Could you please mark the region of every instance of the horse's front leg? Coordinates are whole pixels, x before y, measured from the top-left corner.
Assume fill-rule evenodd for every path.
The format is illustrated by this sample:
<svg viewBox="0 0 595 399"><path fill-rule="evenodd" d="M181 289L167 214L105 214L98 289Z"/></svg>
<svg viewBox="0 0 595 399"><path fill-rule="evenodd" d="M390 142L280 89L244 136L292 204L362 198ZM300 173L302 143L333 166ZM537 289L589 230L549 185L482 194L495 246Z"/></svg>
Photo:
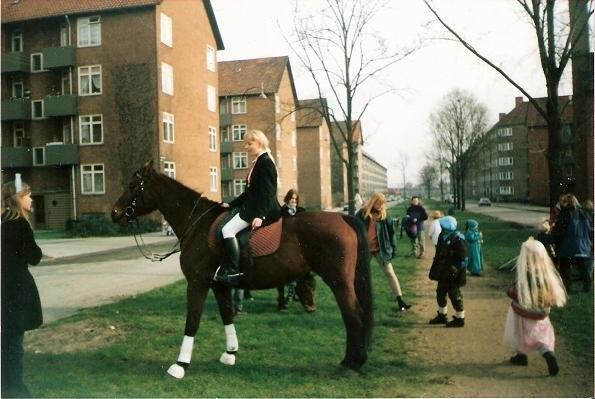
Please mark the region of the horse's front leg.
<svg viewBox="0 0 595 399"><path fill-rule="evenodd" d="M179 379L183 378L190 363L194 342L194 338L198 330L202 313L203 307L209 288L209 281L200 281L200 282L189 280L187 287L187 314L184 335L177 362L169 367L167 371L172 377Z"/></svg>
<svg viewBox="0 0 595 399"><path fill-rule="evenodd" d="M231 289L228 285L218 284L213 285L213 291L217 302L224 328L226 340L226 350L219 359L221 363L228 365L235 365L236 358L236 354L239 349L239 345L235 328L233 321L233 305L231 293Z"/></svg>

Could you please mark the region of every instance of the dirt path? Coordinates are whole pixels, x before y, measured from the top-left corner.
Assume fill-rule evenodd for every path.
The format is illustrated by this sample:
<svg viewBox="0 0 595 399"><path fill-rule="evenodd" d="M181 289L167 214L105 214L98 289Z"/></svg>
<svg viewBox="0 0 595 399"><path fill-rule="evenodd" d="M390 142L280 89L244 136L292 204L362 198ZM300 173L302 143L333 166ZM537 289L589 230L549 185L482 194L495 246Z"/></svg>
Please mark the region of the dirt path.
<svg viewBox="0 0 595 399"><path fill-rule="evenodd" d="M549 377L544 359L536 353L529 354L529 367L512 366L508 361L512 351L502 343L503 328L509 304L504 290L512 281L513 275L488 270L480 277L467 276L467 284L462 290L464 298L466 321L465 328L447 328L429 325L428 320L435 316L437 308L435 297L436 283L428 279L427 275L434 255L434 249L430 239L425 239L429 249L422 259L413 288L420 296L413 313L415 337L408 353L413 359L427 365L432 371L427 389L419 393L419 397L593 397L593 367L581 367L568 350L569 343L557 336L556 351L561 372L555 377ZM449 300L449 319L454 312Z"/></svg>

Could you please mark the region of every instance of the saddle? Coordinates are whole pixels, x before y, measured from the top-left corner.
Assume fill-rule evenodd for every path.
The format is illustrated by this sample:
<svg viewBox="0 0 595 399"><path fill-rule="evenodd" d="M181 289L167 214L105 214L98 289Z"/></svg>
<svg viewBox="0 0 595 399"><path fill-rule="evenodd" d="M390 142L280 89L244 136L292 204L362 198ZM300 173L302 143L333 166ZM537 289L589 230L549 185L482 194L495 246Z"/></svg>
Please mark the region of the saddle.
<svg viewBox="0 0 595 399"><path fill-rule="evenodd" d="M239 243L242 257L257 257L269 255L277 251L280 245L282 230L282 218L272 223L254 230L245 229L236 235ZM208 245L210 250L214 253L219 255L223 253L222 239L222 235L221 231L223 227L235 214L233 211L227 211L219 215L211 225L208 234Z"/></svg>

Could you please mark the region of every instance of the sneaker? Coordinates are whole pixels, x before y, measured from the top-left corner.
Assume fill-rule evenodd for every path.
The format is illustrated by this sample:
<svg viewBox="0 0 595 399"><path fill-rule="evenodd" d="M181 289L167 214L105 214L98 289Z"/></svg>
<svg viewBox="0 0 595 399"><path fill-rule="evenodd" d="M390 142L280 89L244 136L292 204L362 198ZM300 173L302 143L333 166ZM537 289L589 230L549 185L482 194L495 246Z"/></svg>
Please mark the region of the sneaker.
<svg viewBox="0 0 595 399"><path fill-rule="evenodd" d="M559 369L556 358L553 352L549 351L542 355L546 360L548 368L548 371L550 376L554 376L558 374L559 370Z"/></svg>
<svg viewBox="0 0 595 399"><path fill-rule="evenodd" d="M517 353L516 355L511 357L509 362L515 365L526 366L528 365L528 358L526 354L521 353Z"/></svg>
<svg viewBox="0 0 595 399"><path fill-rule="evenodd" d="M447 324L447 316L438 312L437 311L437 316L429 321L429 324Z"/></svg>
<svg viewBox="0 0 595 399"><path fill-rule="evenodd" d="M450 321L446 323L445 327L450 328L457 328L464 327L465 321L465 319L463 318L458 318L455 316L452 317L454 318Z"/></svg>

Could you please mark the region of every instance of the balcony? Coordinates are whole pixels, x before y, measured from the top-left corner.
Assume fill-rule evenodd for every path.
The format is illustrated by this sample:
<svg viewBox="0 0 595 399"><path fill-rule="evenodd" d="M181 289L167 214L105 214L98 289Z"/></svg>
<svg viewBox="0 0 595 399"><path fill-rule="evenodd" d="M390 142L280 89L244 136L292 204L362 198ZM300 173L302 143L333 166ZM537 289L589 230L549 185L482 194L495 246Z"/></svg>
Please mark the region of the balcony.
<svg viewBox="0 0 595 399"><path fill-rule="evenodd" d="M221 180L224 181L228 181L233 179L233 170L229 168L222 168L221 171Z"/></svg>
<svg viewBox="0 0 595 399"><path fill-rule="evenodd" d="M45 151L45 166L57 166L72 165L79 164L79 156L78 145L72 144L64 144L60 142L55 143L50 143L46 144Z"/></svg>
<svg viewBox="0 0 595 399"><path fill-rule="evenodd" d="M44 116L49 117L77 115L77 101L76 96L72 95L51 95L44 98Z"/></svg>
<svg viewBox="0 0 595 399"><path fill-rule="evenodd" d="M18 72L30 72L30 63L29 56L21 52L10 52L6 53L2 53L1 58L1 73Z"/></svg>
<svg viewBox="0 0 595 399"><path fill-rule="evenodd" d="M231 142L221 142L220 145L220 151L222 154L231 153L233 152L233 143Z"/></svg>
<svg viewBox="0 0 595 399"><path fill-rule="evenodd" d="M4 147L4 146L0 148L1 162L1 168L8 168L31 167L33 162L31 148L27 147Z"/></svg>
<svg viewBox="0 0 595 399"><path fill-rule="evenodd" d="M219 118L220 127L228 126L231 125L231 121L232 119L231 114L226 113L224 114L220 114L219 116L220 120Z"/></svg>
<svg viewBox="0 0 595 399"><path fill-rule="evenodd" d="M23 98L15 98L17 99L1 100L1 121L18 120L26 120L31 119L31 103L29 99Z"/></svg>
<svg viewBox="0 0 595 399"><path fill-rule="evenodd" d="M43 57L43 69L60 69L68 67L75 66L76 64L75 47L71 46L65 46L61 47L51 47L42 49Z"/></svg>

